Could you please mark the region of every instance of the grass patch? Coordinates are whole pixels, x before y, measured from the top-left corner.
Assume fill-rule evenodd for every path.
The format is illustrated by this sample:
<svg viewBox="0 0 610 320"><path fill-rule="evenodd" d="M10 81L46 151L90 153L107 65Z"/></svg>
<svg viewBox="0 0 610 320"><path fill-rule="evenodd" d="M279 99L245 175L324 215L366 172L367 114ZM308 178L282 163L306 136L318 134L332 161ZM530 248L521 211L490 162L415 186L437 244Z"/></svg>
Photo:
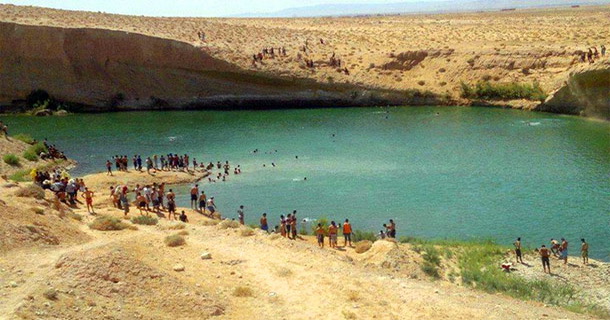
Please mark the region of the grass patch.
<svg viewBox="0 0 610 320"><path fill-rule="evenodd" d="M27 134L18 134L12 137L14 138L21 141L31 145L35 143L36 141L33 137Z"/></svg>
<svg viewBox="0 0 610 320"><path fill-rule="evenodd" d="M48 150L41 141L37 143L32 145L23 153L23 157L30 161L37 161L40 154L40 153L44 152L48 152Z"/></svg>
<svg viewBox="0 0 610 320"><path fill-rule="evenodd" d="M440 277L439 269L441 261L440 255L438 250L432 245L426 245L422 248L421 252L423 252L422 256L424 260L424 262L421 267L422 271L429 276L435 279L439 279Z"/></svg>
<svg viewBox="0 0 610 320"><path fill-rule="evenodd" d="M20 164L20 160L16 155L12 154L5 154L3 157L3 161L9 165L14 166L19 166Z"/></svg>
<svg viewBox="0 0 610 320"><path fill-rule="evenodd" d="M481 81L473 85L462 82L460 83L461 95L464 98L474 99L497 100L524 99L535 101L544 101L547 96L538 83L534 81L532 84L522 83L492 83L488 81Z"/></svg>
<svg viewBox="0 0 610 320"><path fill-rule="evenodd" d="M347 296L348 300L352 302L356 302L360 300L360 295L358 291L354 290L351 290L347 291Z"/></svg>
<svg viewBox="0 0 610 320"><path fill-rule="evenodd" d="M131 222L135 224L144 225L155 225L158 223L158 219L155 218L150 216L137 216L131 218Z"/></svg>
<svg viewBox="0 0 610 320"><path fill-rule="evenodd" d="M83 216L80 214L72 213L71 215L70 213L70 218L71 218L77 221L81 221L83 220Z"/></svg>
<svg viewBox="0 0 610 320"><path fill-rule="evenodd" d="M181 236L188 236L189 234L190 233L186 230L182 230L181 232L180 230L177 234Z"/></svg>
<svg viewBox="0 0 610 320"><path fill-rule="evenodd" d="M233 296L238 297L253 297L254 295L253 291L251 288L242 286L238 286L240 287L236 287L233 292Z"/></svg>
<svg viewBox="0 0 610 320"><path fill-rule="evenodd" d="M98 216L93 222L89 224L89 228L92 229L102 231L115 231L127 229L133 229L127 224L123 222L118 218L109 216Z"/></svg>
<svg viewBox="0 0 610 320"><path fill-rule="evenodd" d="M43 291L43 295L46 299L51 300L57 300L58 296L58 294L57 290L53 289L49 289L44 292Z"/></svg>
<svg viewBox="0 0 610 320"><path fill-rule="evenodd" d="M218 225L221 221L220 220L210 219L204 219L201 223L201 225L206 226L214 226Z"/></svg>
<svg viewBox="0 0 610 320"><path fill-rule="evenodd" d="M41 200L45 198L45 191L39 186L35 184L29 184L28 186L22 187L17 191L15 195L18 197L29 197Z"/></svg>
<svg viewBox="0 0 610 320"><path fill-rule="evenodd" d="M174 235L167 236L164 241L166 245L170 247L174 247L181 246L186 244L184 237L178 234L174 234Z"/></svg>
<svg viewBox="0 0 610 320"><path fill-rule="evenodd" d="M20 170L9 176L9 179L13 181L20 182L24 182L31 181L31 180L29 175L31 170Z"/></svg>
<svg viewBox="0 0 610 320"><path fill-rule="evenodd" d="M355 242L366 240L373 242L374 242L378 239L377 238L374 232L368 232L359 230L355 230L352 235L353 239L351 239Z"/></svg>

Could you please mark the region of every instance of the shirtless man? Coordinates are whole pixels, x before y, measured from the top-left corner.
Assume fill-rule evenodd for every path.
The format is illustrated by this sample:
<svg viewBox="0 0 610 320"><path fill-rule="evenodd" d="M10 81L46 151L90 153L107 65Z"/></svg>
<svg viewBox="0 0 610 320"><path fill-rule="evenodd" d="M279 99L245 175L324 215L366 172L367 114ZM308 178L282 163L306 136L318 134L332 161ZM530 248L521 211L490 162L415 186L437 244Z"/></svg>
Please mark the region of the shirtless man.
<svg viewBox="0 0 610 320"><path fill-rule="evenodd" d="M175 194L174 194L172 189L170 189L166 196L168 205L168 219L171 220L173 215L173 219L176 219L176 214L175 210L176 210L175 198Z"/></svg>
<svg viewBox="0 0 610 320"><path fill-rule="evenodd" d="M586 265L588 264L588 256L589 246L587 242L586 242L584 238L582 238L581 241L581 255L583 260L583 264Z"/></svg>
<svg viewBox="0 0 610 320"><path fill-rule="evenodd" d="M107 171L107 175L111 176L113 175L112 172L112 164L108 159L106 162Z"/></svg>
<svg viewBox="0 0 610 320"><path fill-rule="evenodd" d="M560 251L561 253L560 259L564 260L564 265L567 264L568 256L568 242L564 239L566 238L562 238L561 241Z"/></svg>
<svg viewBox="0 0 610 320"><path fill-rule="evenodd" d="M260 219L260 224L261 230L265 231L266 232L270 232L267 230L269 230L268 226L267 215L266 213L263 213L262 217Z"/></svg>
<svg viewBox="0 0 610 320"><path fill-rule="evenodd" d="M547 268L549 274L551 273L550 264L550 260L549 260L551 253L549 249L544 245L543 244L539 250L539 253L541 257L543 268L543 270L546 274L547 272Z"/></svg>
<svg viewBox="0 0 610 320"><path fill-rule="evenodd" d="M207 197L205 193L206 192L202 190L200 195L199 198L199 207L200 213L205 214L205 209L207 201Z"/></svg>
<svg viewBox="0 0 610 320"><path fill-rule="evenodd" d="M146 211L146 212L148 216L148 212L146 198L145 196L138 192L137 194L136 201L139 211L140 209L140 214L143 215L143 214L142 210Z"/></svg>
<svg viewBox="0 0 610 320"><path fill-rule="evenodd" d="M94 192L91 191L87 188L85 188L85 192L81 195L86 200L86 204L88 212L88 213L93 214L95 214L93 206L93 202Z"/></svg>
<svg viewBox="0 0 610 320"><path fill-rule="evenodd" d="M244 225L245 224L244 219L244 206L242 205L241 204L238 210L237 209L239 223L242 225Z"/></svg>
<svg viewBox="0 0 610 320"><path fill-rule="evenodd" d="M523 264L521 248L521 239L519 236L516 241L514 243L516 258L518 264L519 262L522 264Z"/></svg>
<svg viewBox="0 0 610 320"><path fill-rule="evenodd" d="M319 247L322 248L324 247L324 234L325 232L321 224L319 222L315 231Z"/></svg>
<svg viewBox="0 0 610 320"><path fill-rule="evenodd" d="M329 227L329 243L331 248L336 248L337 246L337 236L338 228L335 223L336 222L332 221L330 226Z"/></svg>
<svg viewBox="0 0 610 320"><path fill-rule="evenodd" d="M192 187L190 191L191 201L191 208L195 209L196 211L197 207L197 203L199 191L198 186L198 184L193 187Z"/></svg>

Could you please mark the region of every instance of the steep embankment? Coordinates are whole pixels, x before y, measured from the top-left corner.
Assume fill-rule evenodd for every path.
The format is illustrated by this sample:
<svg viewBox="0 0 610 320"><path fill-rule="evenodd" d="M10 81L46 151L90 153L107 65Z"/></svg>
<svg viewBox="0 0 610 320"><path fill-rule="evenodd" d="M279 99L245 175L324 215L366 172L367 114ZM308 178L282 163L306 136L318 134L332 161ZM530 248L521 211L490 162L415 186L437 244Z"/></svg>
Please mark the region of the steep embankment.
<svg viewBox="0 0 610 320"><path fill-rule="evenodd" d="M573 72L563 86L551 95L544 104L540 105L536 110L551 112L570 114L574 114L603 119L610 120L610 63L609 62Z"/></svg>
<svg viewBox="0 0 610 320"><path fill-rule="evenodd" d="M86 111L108 111L120 109L141 109L239 106L246 103L251 107L263 107L281 105L285 107L298 106L305 102L324 104L359 104L359 100L369 100L367 95L342 93L338 90L305 79L289 80L271 77L246 71L232 64L213 57L204 49L183 42L118 31L91 29L76 29L20 25L11 23L0 23L0 101L8 103L25 98L32 90L43 89L57 99L78 104Z"/></svg>

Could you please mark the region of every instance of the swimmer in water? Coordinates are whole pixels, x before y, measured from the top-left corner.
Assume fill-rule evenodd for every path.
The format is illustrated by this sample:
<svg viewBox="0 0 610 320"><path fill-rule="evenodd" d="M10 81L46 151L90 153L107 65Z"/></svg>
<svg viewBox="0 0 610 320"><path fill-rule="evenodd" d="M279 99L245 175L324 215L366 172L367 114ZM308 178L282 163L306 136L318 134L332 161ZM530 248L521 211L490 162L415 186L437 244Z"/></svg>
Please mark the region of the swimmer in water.
<svg viewBox="0 0 610 320"><path fill-rule="evenodd" d="M304 181L307 181L307 177L304 177Z"/></svg>
<svg viewBox="0 0 610 320"><path fill-rule="evenodd" d="M296 158L294 159L298 159L298 155L294 157Z"/></svg>

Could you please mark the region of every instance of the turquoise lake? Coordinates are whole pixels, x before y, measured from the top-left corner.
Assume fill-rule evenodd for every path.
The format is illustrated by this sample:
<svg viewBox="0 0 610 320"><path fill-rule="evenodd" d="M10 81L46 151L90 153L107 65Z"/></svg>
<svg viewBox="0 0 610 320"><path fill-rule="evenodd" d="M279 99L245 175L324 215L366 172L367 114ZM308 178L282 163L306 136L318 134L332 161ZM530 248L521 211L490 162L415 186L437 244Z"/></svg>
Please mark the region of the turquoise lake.
<svg viewBox="0 0 610 320"><path fill-rule="evenodd" d="M388 219L393 218L398 225L398 236L459 239L490 238L508 244L520 235L525 246L536 247L554 238L566 237L571 244L571 254L577 254L581 236L590 241L592 258L610 260L610 124L573 117L511 110L455 107L356 108L258 111L189 111L86 114L44 118L17 116L1 117L10 126L11 134L28 133L39 139L47 138L80 163L73 173L77 175L103 171L105 161L115 154L140 155L187 153L201 162L229 160L233 165L241 165L244 174L229 177L226 182L201 183L208 196L214 196L219 209L225 216L235 217L239 205L246 205L246 222L255 223L263 212L267 212L273 225L277 224L280 215L298 210L300 219L324 216L336 221L351 220L354 228L378 232ZM178 187L181 205L188 206L188 186Z"/></svg>

